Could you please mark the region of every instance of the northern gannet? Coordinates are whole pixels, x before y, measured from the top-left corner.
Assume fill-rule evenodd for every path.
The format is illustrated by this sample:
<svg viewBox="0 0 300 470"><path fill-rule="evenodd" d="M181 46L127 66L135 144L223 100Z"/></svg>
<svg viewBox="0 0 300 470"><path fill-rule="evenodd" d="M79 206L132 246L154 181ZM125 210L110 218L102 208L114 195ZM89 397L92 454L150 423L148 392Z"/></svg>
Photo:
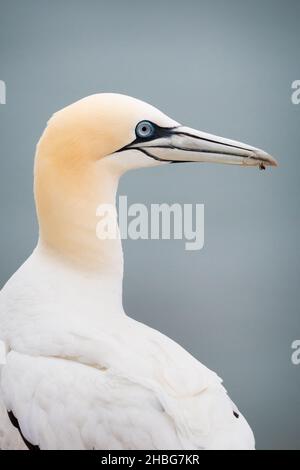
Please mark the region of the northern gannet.
<svg viewBox="0 0 300 470"><path fill-rule="evenodd" d="M263 151L238 142L214 136L183 126L147 103L122 95L105 93L87 97L61 110L52 117L37 147L35 163L35 197L40 230L39 241L33 253L2 289L0 299L0 339L2 343L0 383L0 448L9 449L254 449L254 438L249 425L227 395L220 378L168 337L130 318L123 312L122 300L123 257L120 239L100 240L96 237L96 210L100 203L114 204L119 178L127 170L177 162L210 162L263 167L276 165L276 161Z"/></svg>

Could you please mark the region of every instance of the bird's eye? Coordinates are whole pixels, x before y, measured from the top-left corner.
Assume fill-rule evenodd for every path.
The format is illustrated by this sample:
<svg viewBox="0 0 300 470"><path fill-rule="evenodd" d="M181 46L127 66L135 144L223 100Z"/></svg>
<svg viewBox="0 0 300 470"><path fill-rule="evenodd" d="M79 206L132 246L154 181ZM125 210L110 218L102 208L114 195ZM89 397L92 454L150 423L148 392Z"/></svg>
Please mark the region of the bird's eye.
<svg viewBox="0 0 300 470"><path fill-rule="evenodd" d="M142 121L137 125L136 129L136 133L137 137L145 139L148 138L152 137L154 135L155 129L154 125L150 122L148 121Z"/></svg>

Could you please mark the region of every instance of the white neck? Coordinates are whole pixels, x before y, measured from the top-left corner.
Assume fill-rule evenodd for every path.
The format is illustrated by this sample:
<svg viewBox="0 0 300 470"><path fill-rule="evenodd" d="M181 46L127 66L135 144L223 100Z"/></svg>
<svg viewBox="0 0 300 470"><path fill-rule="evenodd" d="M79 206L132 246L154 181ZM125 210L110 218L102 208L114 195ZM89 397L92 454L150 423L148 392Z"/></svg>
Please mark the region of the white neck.
<svg viewBox="0 0 300 470"><path fill-rule="evenodd" d="M90 324L96 324L98 320L110 318L112 319L124 313L122 303L122 277L118 273L108 272L104 269L100 269L96 271L80 268L71 263L53 250L40 239L31 259L31 267L30 271L36 273L40 282L38 289L40 300L44 295L48 302L51 298L54 306L59 305L59 319L63 313L63 316L70 316L70 321L74 321L76 317L81 318L83 314Z"/></svg>
<svg viewBox="0 0 300 470"><path fill-rule="evenodd" d="M79 179L69 177L67 183L65 177L43 162L37 162L36 169L35 191L40 227L40 238L36 253L50 261L54 267L53 272L60 273L57 278L64 277L64 290L69 288L73 296L78 287L78 298L83 294L86 298L83 302L88 303L91 296L95 305L96 298L103 303L103 297L107 296L105 304L113 304L115 308L122 304L123 255L120 237L112 239L98 239L97 234L97 225L100 219L97 215L97 208L102 204L108 204L115 209L115 202L119 175L106 165L98 163L93 167L82 172ZM117 227L117 212L109 213L110 223ZM69 285L66 279L66 275L70 281ZM81 289L85 284L85 290ZM47 185L45 186L45 176Z"/></svg>

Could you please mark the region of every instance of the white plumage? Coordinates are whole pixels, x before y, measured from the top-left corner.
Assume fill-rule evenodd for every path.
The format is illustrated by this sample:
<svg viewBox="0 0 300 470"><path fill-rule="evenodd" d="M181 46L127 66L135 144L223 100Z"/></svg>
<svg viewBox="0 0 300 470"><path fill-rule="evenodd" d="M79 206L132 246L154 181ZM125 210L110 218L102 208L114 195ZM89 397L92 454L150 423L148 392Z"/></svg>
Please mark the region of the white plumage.
<svg viewBox="0 0 300 470"><path fill-rule="evenodd" d="M25 439L42 449L254 449L254 439L248 424L232 403L216 374L209 370L173 341L156 331L129 318L123 311L122 302L123 259L120 240L98 240L96 236L96 209L100 202L113 203L120 174L131 168L165 164L171 160L211 161L222 161L222 150L225 163L275 165L273 159L257 149L223 139L209 143L207 135L182 127L149 105L124 96L105 94L87 98L63 110L53 117L38 146L35 170L35 192L40 228L40 240L34 252L2 290L0 298L0 337L3 346L0 385L0 449L27 448L18 430L11 425L7 412L12 412ZM153 123L165 132L144 142L135 135L136 124L143 120ZM167 148L165 139L174 139ZM213 145L212 151L207 152L207 145ZM153 140L158 153L152 149ZM177 142L185 138L185 145ZM233 153L231 161L228 150Z"/></svg>
<svg viewBox="0 0 300 470"><path fill-rule="evenodd" d="M5 407L17 416L23 433L29 441L45 449L93 449L187 449L210 448L245 448L254 446L251 431L241 416L238 420L233 413L234 407L221 384L220 379L175 343L160 333L129 318L122 312L100 312L106 307L101 305L101 285L98 285L93 302L92 291L88 290L88 302L82 299L88 279L72 276L66 269L54 264L39 247L32 256L12 279L2 295L1 312L5 311L5 319L0 316L12 349L7 353L7 364L2 368L1 386ZM71 278L75 288L72 296L67 291L63 302L66 282ZM107 285L104 296L108 297ZM111 287L111 296L115 295Z"/></svg>

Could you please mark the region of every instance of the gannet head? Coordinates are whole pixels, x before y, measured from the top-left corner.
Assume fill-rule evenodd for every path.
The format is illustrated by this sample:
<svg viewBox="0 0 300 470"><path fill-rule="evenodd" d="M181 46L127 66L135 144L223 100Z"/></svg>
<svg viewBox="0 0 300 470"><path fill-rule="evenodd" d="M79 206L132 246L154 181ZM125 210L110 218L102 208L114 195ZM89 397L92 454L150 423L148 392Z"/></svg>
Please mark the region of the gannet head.
<svg viewBox="0 0 300 470"><path fill-rule="evenodd" d="M89 266L110 265L117 266L117 262L111 263L115 252L117 258L121 259L121 250L112 248L114 241L99 242L95 228L98 222L97 209L103 203L114 204L119 177L129 169L183 162L204 162L223 163L250 166L276 166L276 161L263 151L238 142L210 135L181 125L152 106L136 99L117 94L97 94L81 100L56 113L50 120L38 144L35 163L35 196L40 232L40 239L44 244L54 249L65 257Z"/></svg>
<svg viewBox="0 0 300 470"><path fill-rule="evenodd" d="M200 162L232 164L246 166L258 166L263 169L267 166L277 166L276 160L262 150L242 143L208 134L182 125L167 116L149 104L128 96L117 94L105 93L90 96L79 101L56 113L50 121L40 144L41 147L46 139L49 151L49 141L55 142L56 152L52 152L52 159L54 154L59 155L59 163L62 167L66 165L83 166L103 161L109 162L111 168L121 173L132 168L144 167L169 163Z"/></svg>

